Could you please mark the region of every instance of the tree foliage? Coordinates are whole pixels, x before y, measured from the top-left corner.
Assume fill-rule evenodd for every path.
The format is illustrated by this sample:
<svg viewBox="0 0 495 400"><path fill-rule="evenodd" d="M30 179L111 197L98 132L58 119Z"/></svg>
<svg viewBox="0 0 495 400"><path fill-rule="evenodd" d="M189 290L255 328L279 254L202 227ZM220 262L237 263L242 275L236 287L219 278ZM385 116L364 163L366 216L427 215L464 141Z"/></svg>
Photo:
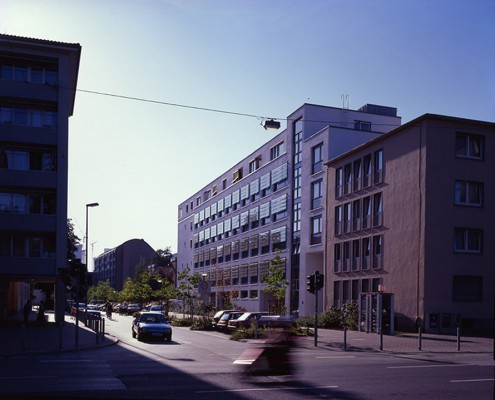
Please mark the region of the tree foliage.
<svg viewBox="0 0 495 400"><path fill-rule="evenodd" d="M274 312L277 314L285 314L285 300L286 290L290 282L285 278L286 274L285 267L285 262L277 252L276 256L270 260L270 265L268 269L268 274L263 277L262 282L266 285L263 289L264 292L271 295L275 301Z"/></svg>

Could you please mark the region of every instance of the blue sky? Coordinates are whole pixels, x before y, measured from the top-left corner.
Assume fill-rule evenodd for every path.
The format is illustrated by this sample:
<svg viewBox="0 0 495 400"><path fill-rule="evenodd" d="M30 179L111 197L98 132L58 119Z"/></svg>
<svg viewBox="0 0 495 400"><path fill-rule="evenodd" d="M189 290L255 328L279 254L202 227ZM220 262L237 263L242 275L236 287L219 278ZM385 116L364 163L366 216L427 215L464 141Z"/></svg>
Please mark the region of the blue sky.
<svg viewBox="0 0 495 400"><path fill-rule="evenodd" d="M491 0L325 0L107 0L0 0L0 32L8 34L82 44L78 89L267 117L284 118L305 102L341 107L341 94L350 95L350 107L356 109L368 102L395 107L405 123L425 113L434 113L495 122L495 1ZM83 239L85 227L85 204L99 201L100 207L90 210L90 242L94 244L94 256L131 238L143 238L155 249L168 247L177 250L177 205L269 139L257 118L204 111L92 94L77 92L75 111L70 124L69 216L76 225L76 233Z"/></svg>

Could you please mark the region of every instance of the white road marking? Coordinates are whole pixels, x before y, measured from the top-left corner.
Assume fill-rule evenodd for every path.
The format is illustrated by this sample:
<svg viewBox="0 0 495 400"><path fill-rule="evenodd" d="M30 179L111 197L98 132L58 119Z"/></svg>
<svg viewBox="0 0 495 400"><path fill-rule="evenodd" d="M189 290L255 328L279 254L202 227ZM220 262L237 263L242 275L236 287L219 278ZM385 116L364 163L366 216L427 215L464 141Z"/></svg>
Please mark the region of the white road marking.
<svg viewBox="0 0 495 400"><path fill-rule="evenodd" d="M319 359L347 359L356 358L356 356L317 356L314 358Z"/></svg>
<svg viewBox="0 0 495 400"><path fill-rule="evenodd" d="M433 368L452 367L464 367L467 365L465 364L443 364L441 365L437 364L435 365L421 365L401 366L389 366L386 368L391 369L398 369L417 368Z"/></svg>
<svg viewBox="0 0 495 400"><path fill-rule="evenodd" d="M457 380L451 380L450 383L456 383L473 382L480 382L491 381L495 381L495 378L488 378L486 379L475 379Z"/></svg>
<svg viewBox="0 0 495 400"><path fill-rule="evenodd" d="M255 388L233 389L218 390L204 391L196 391L195 394L219 393L240 392L258 391L293 390L302 390L319 389L323 389L338 388L338 386L323 386L319 387L288 387L266 388Z"/></svg>

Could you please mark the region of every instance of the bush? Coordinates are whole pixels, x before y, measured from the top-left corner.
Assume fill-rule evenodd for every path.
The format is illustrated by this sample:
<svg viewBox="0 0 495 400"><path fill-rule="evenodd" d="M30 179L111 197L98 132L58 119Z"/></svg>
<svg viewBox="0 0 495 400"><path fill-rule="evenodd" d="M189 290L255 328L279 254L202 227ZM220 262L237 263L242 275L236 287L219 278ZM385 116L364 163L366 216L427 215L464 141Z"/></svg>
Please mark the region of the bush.
<svg viewBox="0 0 495 400"><path fill-rule="evenodd" d="M352 330L357 329L358 321L358 305L354 302L351 301L346 303L340 308L332 306L331 308L319 314L318 315L318 327L329 329L341 329L345 327ZM303 329L309 326L310 328L314 328L314 316L309 317L302 317L297 320L297 324L299 328Z"/></svg>

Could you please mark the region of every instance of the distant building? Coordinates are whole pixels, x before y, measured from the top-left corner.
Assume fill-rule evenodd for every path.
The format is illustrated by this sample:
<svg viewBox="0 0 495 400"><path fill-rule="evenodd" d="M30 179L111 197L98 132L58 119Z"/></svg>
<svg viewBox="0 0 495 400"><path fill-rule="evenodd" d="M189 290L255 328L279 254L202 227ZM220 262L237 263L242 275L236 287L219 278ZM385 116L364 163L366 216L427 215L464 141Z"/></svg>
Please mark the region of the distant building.
<svg viewBox="0 0 495 400"><path fill-rule="evenodd" d="M93 285L97 285L98 281L109 281L111 287L118 291L122 290L126 279L135 277L136 268L142 261L146 267L150 265L155 251L144 239L131 239L116 247L105 251L104 253L94 258Z"/></svg>
<svg viewBox="0 0 495 400"><path fill-rule="evenodd" d="M324 259L325 183L323 166L326 161L399 126L401 121L395 108L367 104L358 110L343 109L305 103L287 117L287 128L272 138L265 144L183 201L178 207L178 245L177 264L178 274L186 268L201 275L209 284L209 297L207 301L220 308L230 300L237 305L251 311L268 311L273 301L263 290L262 278L267 274L270 261L278 253L283 260L289 285L286 296L287 312L310 316L314 311L314 296L305 291L306 274L324 270ZM221 157L221 147L213 157Z"/></svg>
<svg viewBox="0 0 495 400"><path fill-rule="evenodd" d="M394 322L397 329L412 329L421 325L429 332L453 332L460 323L464 332L487 330L493 332L494 323L495 273L495 206L495 123L426 114L335 158L328 162L327 185L326 269L327 283L325 292L326 306L339 306L350 300L360 303L362 312L366 307L366 301L375 301L371 296L382 294L393 295ZM378 304L374 302L371 307L376 311Z"/></svg>
<svg viewBox="0 0 495 400"><path fill-rule="evenodd" d="M68 181L68 148L69 118L73 113L81 50L81 45L0 34L0 321L19 313L35 287L43 290L48 309L54 307L56 320L63 321L65 302L65 287L59 277L59 269L67 267L67 203Z"/></svg>

